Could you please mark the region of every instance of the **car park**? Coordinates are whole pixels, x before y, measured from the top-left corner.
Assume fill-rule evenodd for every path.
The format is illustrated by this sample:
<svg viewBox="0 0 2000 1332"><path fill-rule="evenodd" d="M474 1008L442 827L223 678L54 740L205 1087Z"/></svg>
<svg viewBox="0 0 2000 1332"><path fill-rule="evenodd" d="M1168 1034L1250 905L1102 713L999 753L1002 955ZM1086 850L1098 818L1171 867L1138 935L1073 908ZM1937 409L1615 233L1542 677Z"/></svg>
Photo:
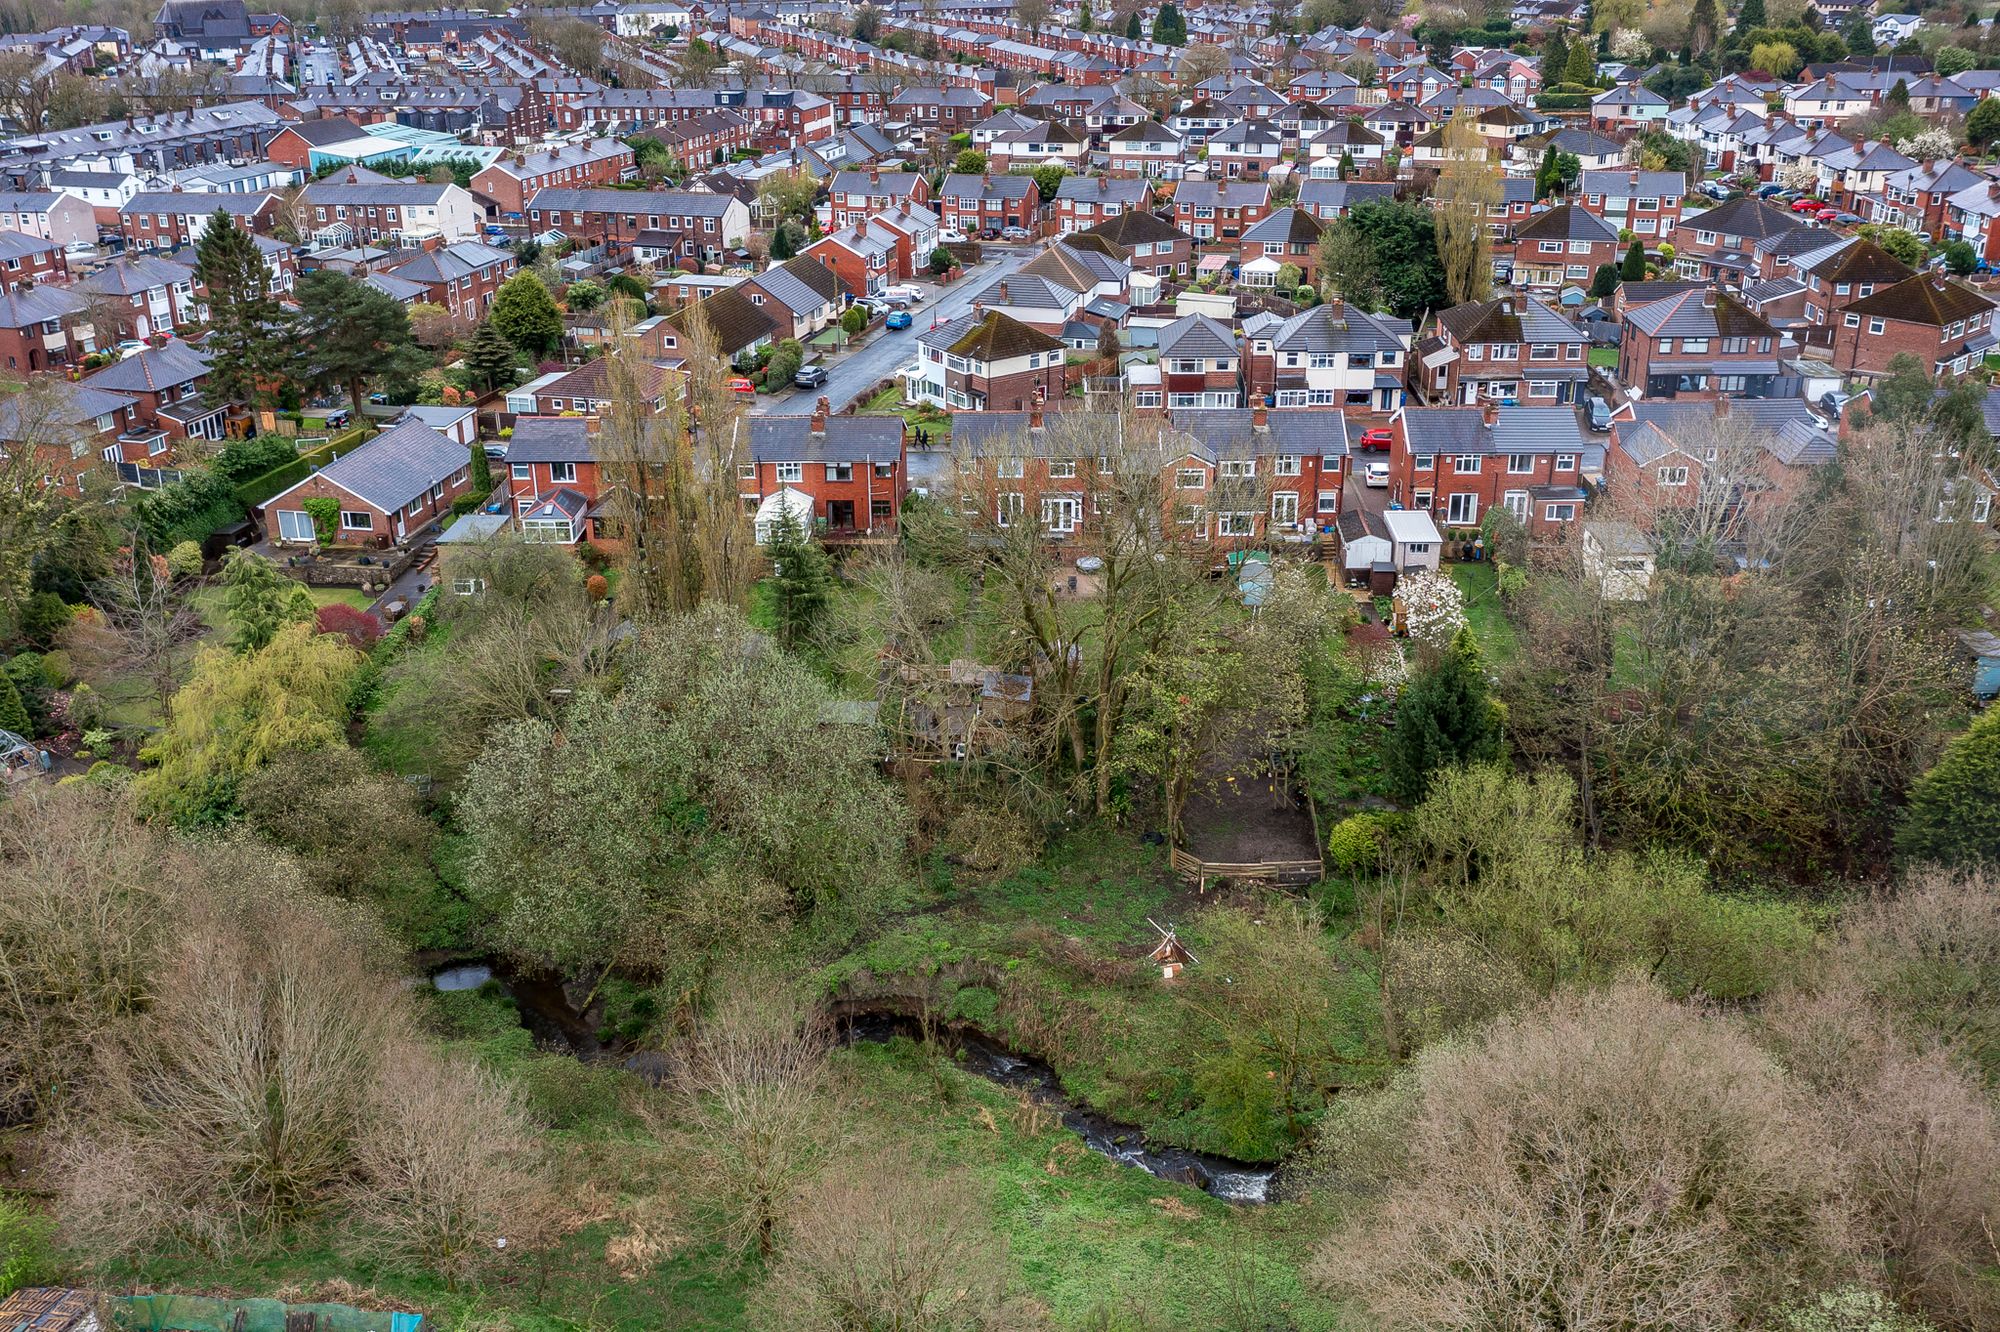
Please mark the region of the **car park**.
<svg viewBox="0 0 2000 1332"><path fill-rule="evenodd" d="M802 366L793 378L794 386L801 389L814 389L822 387L828 382L828 370L823 364L815 363Z"/></svg>
<svg viewBox="0 0 2000 1332"><path fill-rule="evenodd" d="M1389 481L1389 464L1385 461L1369 461L1364 470L1364 485L1370 488L1387 488Z"/></svg>
<svg viewBox="0 0 2000 1332"><path fill-rule="evenodd" d="M1364 431L1357 440L1357 447L1364 450L1387 452L1391 446L1391 432L1386 428L1373 428Z"/></svg>
<svg viewBox="0 0 2000 1332"><path fill-rule="evenodd" d="M885 328L892 331L898 331L910 328L913 324L913 319L910 313L904 310L898 310L889 314L884 321Z"/></svg>

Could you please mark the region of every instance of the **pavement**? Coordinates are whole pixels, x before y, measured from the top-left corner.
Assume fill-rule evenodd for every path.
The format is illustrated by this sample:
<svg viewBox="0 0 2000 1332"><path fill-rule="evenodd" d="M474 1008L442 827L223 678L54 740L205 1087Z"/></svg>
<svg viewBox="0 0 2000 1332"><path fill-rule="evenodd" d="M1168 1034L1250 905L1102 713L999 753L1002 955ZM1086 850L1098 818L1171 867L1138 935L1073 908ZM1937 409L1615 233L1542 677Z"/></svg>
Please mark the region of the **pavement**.
<svg viewBox="0 0 2000 1332"><path fill-rule="evenodd" d="M820 390L795 390L758 398L752 410L755 415L809 415L822 395L837 413L909 364L917 356L917 335L938 323L946 322L969 311L974 299L992 284L1029 263L1039 250L1031 247L1004 249L988 244L983 261L943 290L924 284L929 295L912 309L912 328L891 332L877 325L865 335L866 341L828 360L829 382Z"/></svg>

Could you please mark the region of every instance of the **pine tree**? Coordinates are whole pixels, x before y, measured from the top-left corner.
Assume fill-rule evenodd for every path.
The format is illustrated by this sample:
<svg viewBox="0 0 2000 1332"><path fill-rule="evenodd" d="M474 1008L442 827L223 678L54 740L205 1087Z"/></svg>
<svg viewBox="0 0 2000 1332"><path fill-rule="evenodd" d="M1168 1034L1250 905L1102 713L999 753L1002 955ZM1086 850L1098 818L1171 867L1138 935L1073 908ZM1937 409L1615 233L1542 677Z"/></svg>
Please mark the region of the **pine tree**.
<svg viewBox="0 0 2000 1332"><path fill-rule="evenodd" d="M1691 12L1688 33L1688 46L1695 55L1704 52L1716 45L1720 31L1720 18L1715 0L1696 0Z"/></svg>
<svg viewBox="0 0 2000 1332"><path fill-rule="evenodd" d="M1434 773L1441 768L1496 760L1501 756L1502 738L1498 714L1492 702L1476 645L1469 628L1461 628L1439 662L1420 673L1398 700L1395 723L1384 755L1392 789L1409 805L1422 799Z"/></svg>
<svg viewBox="0 0 2000 1332"><path fill-rule="evenodd" d="M1738 20L1735 32L1737 36L1741 37L1766 25L1766 17L1764 0L1744 0L1738 15Z"/></svg>
<svg viewBox="0 0 2000 1332"><path fill-rule="evenodd" d="M1094 19L1089 5L1085 4L1081 10L1078 19L1078 30L1089 33L1094 27Z"/></svg>
<svg viewBox="0 0 2000 1332"><path fill-rule="evenodd" d="M1563 79L1568 84L1589 85L1595 81L1596 63L1593 53L1588 44L1581 42L1571 48Z"/></svg>
<svg viewBox="0 0 2000 1332"><path fill-rule="evenodd" d="M294 342L284 327L284 313L270 288L270 271L253 237L224 210L218 208L196 247L196 280L207 288L210 332L206 347L212 358L205 389L212 400L221 403L243 401L256 405L273 399L291 361Z"/></svg>
<svg viewBox="0 0 2000 1332"><path fill-rule="evenodd" d="M833 580L830 563L823 549L799 520L789 504L783 504L766 546L773 565L773 606L781 646L796 647L813 628L831 598Z"/></svg>
<svg viewBox="0 0 2000 1332"><path fill-rule="evenodd" d="M1135 41L1143 39L1144 33L1139 12L1135 9L1129 16L1125 31L1126 38Z"/></svg>
<svg viewBox="0 0 2000 1332"><path fill-rule="evenodd" d="M1535 180L1536 199L1545 199L1556 192L1561 184L1560 166L1558 160L1558 151L1552 143L1545 151L1544 157L1537 170Z"/></svg>
<svg viewBox="0 0 2000 1332"><path fill-rule="evenodd" d="M481 322L466 345L462 362L473 382L489 390L511 386L516 372L518 355L512 344L494 326L490 319Z"/></svg>
<svg viewBox="0 0 2000 1332"><path fill-rule="evenodd" d="M386 294L332 269L319 269L298 280L297 295L301 311L297 333L300 343L311 350L309 371L313 384L345 387L358 414L367 382L380 378L391 382L412 379L433 361L413 342L406 308Z"/></svg>
<svg viewBox="0 0 2000 1332"><path fill-rule="evenodd" d="M781 222L774 230L769 249L770 260L781 263L794 257L796 252L793 244L789 225Z"/></svg>
<svg viewBox="0 0 2000 1332"><path fill-rule="evenodd" d="M1559 29L1553 31L1544 46L1540 70L1544 89L1551 89L1565 81L1569 58L1569 46L1563 32Z"/></svg>
<svg viewBox="0 0 2000 1332"><path fill-rule="evenodd" d="M471 493L482 498L491 493L494 485L490 463L483 445L476 440L470 445L470 457Z"/></svg>
<svg viewBox="0 0 2000 1332"><path fill-rule="evenodd" d="M24 702L15 683L4 671L0 671L0 731L10 732L25 739L32 736L32 725Z"/></svg>
<svg viewBox="0 0 2000 1332"><path fill-rule="evenodd" d="M1644 280L1646 273L1646 255L1642 242L1636 239L1631 244L1623 261L1620 274L1622 280L1627 282Z"/></svg>
<svg viewBox="0 0 2000 1332"><path fill-rule="evenodd" d="M1989 707L1969 728L1946 746L1936 765L1914 784L1896 843L1899 854L1907 861L1959 865L2000 863L2000 707Z"/></svg>
<svg viewBox="0 0 2000 1332"><path fill-rule="evenodd" d="M1885 105L1892 111L1903 112L1910 110L1910 96L1907 82L1899 77L1885 98Z"/></svg>
<svg viewBox="0 0 2000 1332"><path fill-rule="evenodd" d="M1613 296L1619 284L1619 270L1615 265L1603 264L1596 268L1588 294L1592 299L1603 300Z"/></svg>
<svg viewBox="0 0 2000 1332"><path fill-rule="evenodd" d="M1349 181L1353 176L1356 165L1350 151L1343 150L1338 165L1338 178L1342 181Z"/></svg>
<svg viewBox="0 0 2000 1332"><path fill-rule="evenodd" d="M291 616L292 589L305 590L281 575L269 560L233 547L226 557L223 573L224 604L235 631L232 642L238 651L246 654L261 650L273 640Z"/></svg>
<svg viewBox="0 0 2000 1332"><path fill-rule="evenodd" d="M1187 39L1185 22L1171 0L1165 0L1154 19L1150 35L1154 42L1165 45L1178 46L1184 45Z"/></svg>

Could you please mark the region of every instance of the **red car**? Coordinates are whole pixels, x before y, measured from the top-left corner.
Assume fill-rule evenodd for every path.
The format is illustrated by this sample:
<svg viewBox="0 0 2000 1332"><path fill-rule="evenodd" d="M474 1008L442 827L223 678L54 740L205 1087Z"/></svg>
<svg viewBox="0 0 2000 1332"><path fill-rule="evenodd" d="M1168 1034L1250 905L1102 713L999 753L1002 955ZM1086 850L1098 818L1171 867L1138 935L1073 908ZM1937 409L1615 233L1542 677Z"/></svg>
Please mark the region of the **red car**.
<svg viewBox="0 0 2000 1332"><path fill-rule="evenodd" d="M755 387L747 377L736 376L729 379L728 386L735 393L747 395L754 395Z"/></svg>
<svg viewBox="0 0 2000 1332"><path fill-rule="evenodd" d="M1792 201L1791 211L1798 212L1816 211L1827 206L1824 201L1814 198L1803 198Z"/></svg>
<svg viewBox="0 0 2000 1332"><path fill-rule="evenodd" d="M1375 451L1388 451L1391 447L1391 432L1385 428L1375 428L1364 431L1356 442L1359 449Z"/></svg>
<svg viewBox="0 0 2000 1332"><path fill-rule="evenodd" d="M1830 207L1821 209L1814 214L1814 219L1822 223L1831 222L1839 216L1839 210Z"/></svg>

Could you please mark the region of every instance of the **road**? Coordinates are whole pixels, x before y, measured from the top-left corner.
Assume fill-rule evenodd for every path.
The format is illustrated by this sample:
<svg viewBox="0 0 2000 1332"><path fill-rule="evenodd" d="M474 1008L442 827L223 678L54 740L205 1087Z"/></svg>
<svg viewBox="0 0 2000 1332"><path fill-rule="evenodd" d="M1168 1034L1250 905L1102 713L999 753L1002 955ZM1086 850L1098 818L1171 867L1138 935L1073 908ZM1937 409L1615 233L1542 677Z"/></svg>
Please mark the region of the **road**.
<svg viewBox="0 0 2000 1332"><path fill-rule="evenodd" d="M914 322L911 329L893 332L876 327L862 346L829 361L829 383L820 391L797 390L759 400L753 411L766 415L810 415L819 396L825 396L836 413L911 362L917 354L916 336L936 322L946 322L968 311L975 297L997 281L1024 266L1038 251L1031 249L1002 250L988 245L985 260L938 296L930 297L913 309Z"/></svg>

